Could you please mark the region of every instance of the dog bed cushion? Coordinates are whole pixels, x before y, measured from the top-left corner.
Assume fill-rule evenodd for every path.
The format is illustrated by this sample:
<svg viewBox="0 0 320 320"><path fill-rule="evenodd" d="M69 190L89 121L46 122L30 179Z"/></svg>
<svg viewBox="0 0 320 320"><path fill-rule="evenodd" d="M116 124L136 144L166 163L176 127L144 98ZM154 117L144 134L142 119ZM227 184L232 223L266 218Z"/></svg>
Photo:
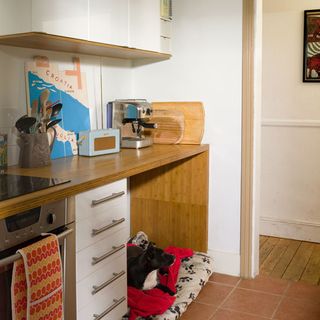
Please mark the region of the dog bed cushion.
<svg viewBox="0 0 320 320"><path fill-rule="evenodd" d="M190 257L183 259L179 270L178 280L176 286L177 290L176 299L173 305L165 312L161 315L153 316L146 318L141 318L139 319L158 320L174 320L179 319L181 315L185 312L189 304L196 299L200 291L208 281L213 271L213 262L210 256L201 252L194 252L194 254ZM148 243L147 236L142 233L138 233L136 237L133 238L132 242L144 248L146 247Z"/></svg>

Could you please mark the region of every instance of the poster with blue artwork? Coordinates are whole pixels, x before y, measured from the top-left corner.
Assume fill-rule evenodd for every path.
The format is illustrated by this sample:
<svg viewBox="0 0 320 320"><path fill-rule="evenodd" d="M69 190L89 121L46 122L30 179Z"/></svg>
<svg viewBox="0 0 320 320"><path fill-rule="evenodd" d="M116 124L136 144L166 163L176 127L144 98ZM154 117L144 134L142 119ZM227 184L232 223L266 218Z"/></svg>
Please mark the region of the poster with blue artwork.
<svg viewBox="0 0 320 320"><path fill-rule="evenodd" d="M89 110L85 76L81 71L79 58L73 58L73 70L60 70L58 63L51 63L47 57L38 56L32 61L27 62L25 66L28 109L28 115L35 117L37 121L33 131L47 132L51 151L51 159L72 156L78 154L77 135L79 131L90 130L90 110Z"/></svg>

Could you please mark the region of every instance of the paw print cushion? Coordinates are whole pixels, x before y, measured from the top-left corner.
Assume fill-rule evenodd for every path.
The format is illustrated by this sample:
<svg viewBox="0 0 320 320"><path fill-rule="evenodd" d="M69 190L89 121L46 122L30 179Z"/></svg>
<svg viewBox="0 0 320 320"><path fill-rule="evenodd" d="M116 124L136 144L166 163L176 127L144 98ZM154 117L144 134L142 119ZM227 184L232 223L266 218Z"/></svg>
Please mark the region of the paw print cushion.
<svg viewBox="0 0 320 320"><path fill-rule="evenodd" d="M204 253L199 252L195 252L193 256L182 260L179 272L178 281L176 285L177 291L176 299L174 304L164 313L162 315L154 316L150 319L157 320L172 320L179 319L181 315L185 312L189 304L196 299L200 291L204 286L213 272L213 263L212 258L208 255Z"/></svg>

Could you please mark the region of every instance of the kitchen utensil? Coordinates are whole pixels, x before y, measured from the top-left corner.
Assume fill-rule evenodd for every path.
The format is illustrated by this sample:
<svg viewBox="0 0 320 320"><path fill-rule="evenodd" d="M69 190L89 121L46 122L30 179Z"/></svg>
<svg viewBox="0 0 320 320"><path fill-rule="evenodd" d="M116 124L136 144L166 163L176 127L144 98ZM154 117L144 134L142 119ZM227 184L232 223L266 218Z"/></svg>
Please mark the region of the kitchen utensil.
<svg viewBox="0 0 320 320"><path fill-rule="evenodd" d="M57 104L60 103L60 100L56 100L56 101L52 103L49 101L48 100L47 110Z"/></svg>
<svg viewBox="0 0 320 320"><path fill-rule="evenodd" d="M48 128L47 133L48 141L50 149L50 153L52 151L54 142L57 135L56 129L52 126Z"/></svg>
<svg viewBox="0 0 320 320"><path fill-rule="evenodd" d="M44 122L43 124L43 120L48 118L47 111L47 103L50 93L49 89L45 89L41 92L40 97L41 114L41 118L40 122L42 122L42 124L41 131L44 132L46 131L46 128Z"/></svg>
<svg viewBox="0 0 320 320"><path fill-rule="evenodd" d="M28 115L26 114L22 116L15 122L21 121L20 120L28 117Z"/></svg>
<svg viewBox="0 0 320 320"><path fill-rule="evenodd" d="M33 117L23 116L17 120L15 124L16 129L17 128L19 132L24 133L30 133L30 128L35 124L36 120L37 119Z"/></svg>
<svg viewBox="0 0 320 320"><path fill-rule="evenodd" d="M62 108L62 104L60 103L56 103L58 104L55 104L49 108L49 110L51 109L50 119L51 118L56 117L60 112Z"/></svg>
<svg viewBox="0 0 320 320"><path fill-rule="evenodd" d="M49 141L50 151L52 151L55 139L57 135L56 129L53 127L61 121L61 119L56 119L51 121L46 125L46 130L48 133L51 133L47 131L50 129L53 131L53 138L51 134L50 134Z"/></svg>
<svg viewBox="0 0 320 320"><path fill-rule="evenodd" d="M40 97L40 103L42 114L42 118L45 119L46 117L47 110L46 106L50 93L49 89L45 89L41 92Z"/></svg>
<svg viewBox="0 0 320 320"><path fill-rule="evenodd" d="M42 124L39 122L35 124L34 127L34 132L32 133L40 133L41 132L41 128Z"/></svg>
<svg viewBox="0 0 320 320"><path fill-rule="evenodd" d="M46 126L46 131L50 128L54 126L60 122L62 120L60 119L56 119L54 120L53 120L49 122L48 123Z"/></svg>
<svg viewBox="0 0 320 320"><path fill-rule="evenodd" d="M172 110L181 111L184 116L184 132L182 140L178 143L183 144L200 144L203 136L204 130L204 108L202 102L153 102L152 105L154 111L159 110Z"/></svg>
<svg viewBox="0 0 320 320"><path fill-rule="evenodd" d="M38 113L38 100L36 99L32 101L31 115L35 117Z"/></svg>
<svg viewBox="0 0 320 320"><path fill-rule="evenodd" d="M152 130L146 129L144 130L145 135L151 135L154 143L159 144L175 144L179 143L183 139L184 127L184 116L181 111L171 110L154 110L152 117L151 116L150 121L157 124L157 128Z"/></svg>

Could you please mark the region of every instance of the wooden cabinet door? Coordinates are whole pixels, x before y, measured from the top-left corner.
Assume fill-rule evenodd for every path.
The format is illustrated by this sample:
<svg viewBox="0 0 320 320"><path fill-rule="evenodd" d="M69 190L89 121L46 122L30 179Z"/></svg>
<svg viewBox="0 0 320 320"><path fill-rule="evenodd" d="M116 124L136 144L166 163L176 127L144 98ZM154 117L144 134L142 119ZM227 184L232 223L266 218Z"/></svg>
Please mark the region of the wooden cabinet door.
<svg viewBox="0 0 320 320"><path fill-rule="evenodd" d="M88 40L88 0L57 0L53 1L49 0L32 0L32 31L40 32L81 39Z"/></svg>
<svg viewBox="0 0 320 320"><path fill-rule="evenodd" d="M94 41L111 44L124 46L128 46L128 10L129 0L89 0L89 40Z"/></svg>

